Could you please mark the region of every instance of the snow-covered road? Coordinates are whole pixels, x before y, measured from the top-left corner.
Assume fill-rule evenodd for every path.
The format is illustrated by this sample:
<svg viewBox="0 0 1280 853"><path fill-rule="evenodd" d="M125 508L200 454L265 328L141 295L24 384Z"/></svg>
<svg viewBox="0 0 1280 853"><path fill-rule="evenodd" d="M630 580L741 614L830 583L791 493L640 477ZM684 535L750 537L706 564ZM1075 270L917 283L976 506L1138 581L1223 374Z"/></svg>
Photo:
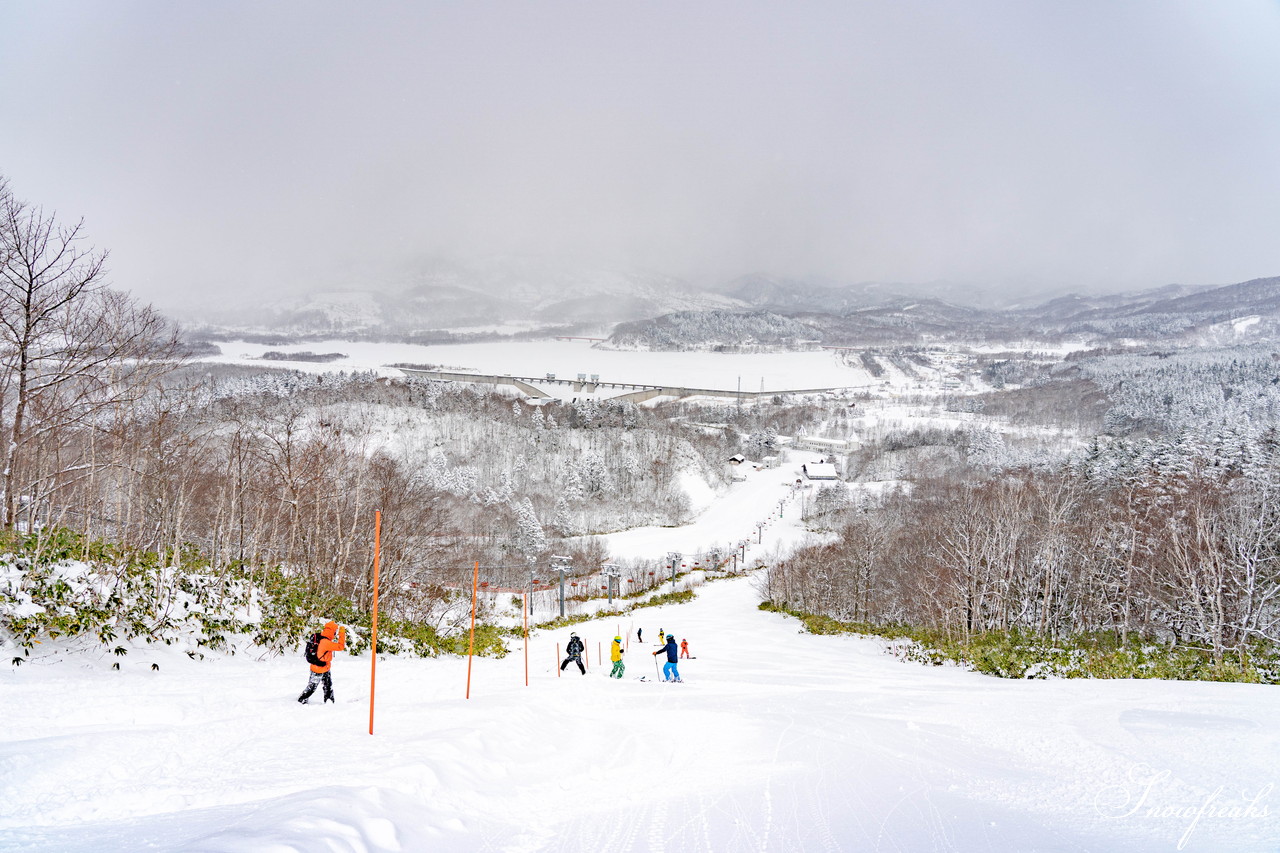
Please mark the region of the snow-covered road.
<svg viewBox="0 0 1280 853"><path fill-rule="evenodd" d="M117 673L106 659L5 670L0 688L0 849L8 851L467 851L1116 850L1276 850L1280 845L1275 756L1280 754L1280 690L1246 685L1144 681L1004 681L962 671L899 663L868 638L809 636L789 618L757 610L752 578L706 584L693 603L643 611L643 623L578 625L594 661L619 627L631 639L625 680L609 680L600 668L557 676L554 647L568 631L535 636L527 688L522 654L475 662L468 700L464 659L379 661L376 735L369 736L369 660L340 655L335 668L338 705L300 707L293 700L306 678L302 659L191 661L178 652L129 655ZM681 663L684 685L635 680L655 672L652 657L633 640L636 626L652 637L663 627L688 640L696 659Z"/></svg>

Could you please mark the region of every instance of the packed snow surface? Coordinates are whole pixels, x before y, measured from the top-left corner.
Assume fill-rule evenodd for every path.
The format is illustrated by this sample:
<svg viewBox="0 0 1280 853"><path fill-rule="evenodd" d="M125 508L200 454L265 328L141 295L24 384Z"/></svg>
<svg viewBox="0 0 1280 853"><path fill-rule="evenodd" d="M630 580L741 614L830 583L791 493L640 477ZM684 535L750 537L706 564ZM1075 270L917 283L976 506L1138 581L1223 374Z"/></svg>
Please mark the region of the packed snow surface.
<svg viewBox="0 0 1280 853"><path fill-rule="evenodd" d="M27 665L4 672L0 753L0 849L8 851L609 851L1276 850L1280 839L1273 786L1280 747L1280 698L1272 686L1148 681L1004 681L948 667L927 668L896 661L876 639L806 634L792 618L760 611L752 577L709 582L692 603L637 611L634 619L582 623L590 670L555 668L569 631L539 632L529 642L527 687L522 647L502 660L476 659L469 676L466 659L383 659L378 662L375 729L370 736L370 658L336 655L336 705L296 704L307 675L303 658L190 660L179 652L157 657L159 670L126 657L115 672L106 658ZM689 642L693 659L680 662L681 684L655 682L654 642L660 627ZM612 681L598 660L618 631L628 642L626 677Z"/></svg>

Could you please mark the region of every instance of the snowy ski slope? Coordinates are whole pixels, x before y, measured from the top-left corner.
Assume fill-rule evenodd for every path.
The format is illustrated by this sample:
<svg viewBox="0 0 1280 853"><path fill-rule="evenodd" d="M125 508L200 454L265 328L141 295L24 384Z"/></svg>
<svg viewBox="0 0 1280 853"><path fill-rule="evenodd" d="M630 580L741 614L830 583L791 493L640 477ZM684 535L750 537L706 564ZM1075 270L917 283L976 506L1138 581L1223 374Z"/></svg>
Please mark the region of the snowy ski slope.
<svg viewBox="0 0 1280 853"><path fill-rule="evenodd" d="M191 661L176 651L159 668L85 661L5 671L2 700L0 851L120 851L865 851L1276 850L1280 839L1273 785L1280 746L1280 700L1274 687L1147 681L1004 681L954 669L900 664L871 639L807 635L789 618L760 611L750 577L708 583L691 604L643 610L636 621L580 624L592 667L584 678L574 670L557 677L555 654L569 631L541 633L531 641L529 687L520 650L502 660L476 660L467 700L465 659L380 661L375 736L368 735L369 659L340 655L334 669L338 704L299 706L293 701L307 678L302 659ZM633 639L636 626L653 640L661 627L689 640L695 659L681 663L684 685L655 683L653 657ZM597 656L619 628L630 641L625 680L608 680Z"/></svg>

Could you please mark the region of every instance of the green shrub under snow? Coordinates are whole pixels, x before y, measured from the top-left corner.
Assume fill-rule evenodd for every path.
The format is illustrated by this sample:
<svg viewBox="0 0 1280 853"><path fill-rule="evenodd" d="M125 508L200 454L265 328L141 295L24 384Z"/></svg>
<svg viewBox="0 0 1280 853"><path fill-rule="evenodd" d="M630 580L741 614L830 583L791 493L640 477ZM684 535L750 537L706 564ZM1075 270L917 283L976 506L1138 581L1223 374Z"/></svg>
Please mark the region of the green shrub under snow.
<svg viewBox="0 0 1280 853"><path fill-rule="evenodd" d="M237 563L214 571L194 549L162 554L124 549L61 529L26 536L11 534L0 541L0 648L10 651L13 664L21 664L40 644L79 650L99 649L122 656L139 643L176 646L196 658L208 651L233 653L249 649L270 654L295 653L309 634L330 618L348 626L348 651L358 655L370 646L370 617L345 598L275 569L253 569ZM434 626L402 620L382 618L379 625L379 652L430 655L466 653L470 637L440 634ZM507 652L499 629L488 625L476 626L476 653L500 656Z"/></svg>
<svg viewBox="0 0 1280 853"><path fill-rule="evenodd" d="M880 625L858 622L843 622L829 617L798 612L764 601L759 608L797 617L812 634L864 634L892 640L889 651L904 660L934 665L955 663L986 674L1006 678L1145 678L1280 683L1280 650L1260 645L1240 655L1234 655L1215 666L1210 650L1184 646L1171 646L1132 634L1124 639L1107 631L1059 638L1020 630L982 632L968 637L948 637L945 633L901 625Z"/></svg>

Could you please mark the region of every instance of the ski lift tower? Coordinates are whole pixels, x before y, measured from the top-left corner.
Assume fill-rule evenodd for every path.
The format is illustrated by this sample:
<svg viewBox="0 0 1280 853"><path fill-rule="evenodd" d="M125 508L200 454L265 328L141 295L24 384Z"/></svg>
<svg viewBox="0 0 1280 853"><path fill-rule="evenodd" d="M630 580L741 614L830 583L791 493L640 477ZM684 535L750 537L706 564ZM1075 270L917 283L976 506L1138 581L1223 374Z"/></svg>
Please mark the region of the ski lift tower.
<svg viewBox="0 0 1280 853"><path fill-rule="evenodd" d="M607 581L608 587L608 603L612 608L614 593L614 585L620 581L620 567L615 564L607 563L602 566L602 572ZM620 587L618 591L620 595Z"/></svg>
<svg viewBox="0 0 1280 853"><path fill-rule="evenodd" d="M551 558L551 571L559 571L559 615L562 619L565 615L565 591L564 587L565 573L570 567L571 563L571 557L554 555Z"/></svg>
<svg viewBox="0 0 1280 853"><path fill-rule="evenodd" d="M667 556L670 563L671 574L671 578L673 586L672 592L676 592L676 568L682 556L681 552L670 551Z"/></svg>

